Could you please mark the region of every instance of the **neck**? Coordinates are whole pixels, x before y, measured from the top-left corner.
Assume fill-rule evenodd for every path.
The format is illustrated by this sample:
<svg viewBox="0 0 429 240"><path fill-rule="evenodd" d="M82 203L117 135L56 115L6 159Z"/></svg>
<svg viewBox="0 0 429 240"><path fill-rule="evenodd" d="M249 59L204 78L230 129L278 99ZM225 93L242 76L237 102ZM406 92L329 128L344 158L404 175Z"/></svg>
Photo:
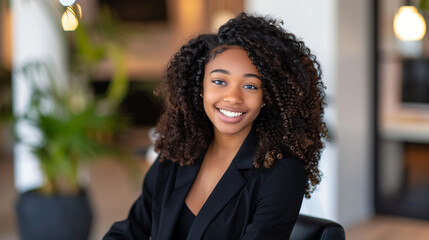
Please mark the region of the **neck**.
<svg viewBox="0 0 429 240"><path fill-rule="evenodd" d="M236 134L228 135L230 134L223 134L218 131L214 128L214 136L212 141L210 145L211 150L218 153L222 155L236 154L251 130L249 127L248 131L242 131Z"/></svg>

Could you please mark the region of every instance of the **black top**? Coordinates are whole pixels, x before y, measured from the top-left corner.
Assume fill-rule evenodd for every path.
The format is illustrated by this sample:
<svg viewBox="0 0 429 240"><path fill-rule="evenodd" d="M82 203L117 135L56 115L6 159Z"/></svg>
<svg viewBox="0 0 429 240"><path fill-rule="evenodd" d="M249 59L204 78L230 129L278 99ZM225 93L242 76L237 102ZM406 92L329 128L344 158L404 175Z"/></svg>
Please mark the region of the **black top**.
<svg viewBox="0 0 429 240"><path fill-rule="evenodd" d="M176 224L172 239L182 240L186 239L193 222L196 216L193 213L189 208L186 203L184 203L181 211Z"/></svg>

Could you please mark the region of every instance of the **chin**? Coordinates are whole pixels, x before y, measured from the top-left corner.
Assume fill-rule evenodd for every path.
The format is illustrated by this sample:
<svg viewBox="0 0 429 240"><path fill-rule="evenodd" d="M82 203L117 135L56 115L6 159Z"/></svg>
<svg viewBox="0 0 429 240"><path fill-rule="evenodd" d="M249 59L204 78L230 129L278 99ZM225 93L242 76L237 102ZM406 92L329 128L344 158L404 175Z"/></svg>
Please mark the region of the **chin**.
<svg viewBox="0 0 429 240"><path fill-rule="evenodd" d="M222 126L218 127L214 126L217 131L222 134L229 135L234 135L246 132L247 133L250 131L251 127L247 126L244 127L240 126Z"/></svg>

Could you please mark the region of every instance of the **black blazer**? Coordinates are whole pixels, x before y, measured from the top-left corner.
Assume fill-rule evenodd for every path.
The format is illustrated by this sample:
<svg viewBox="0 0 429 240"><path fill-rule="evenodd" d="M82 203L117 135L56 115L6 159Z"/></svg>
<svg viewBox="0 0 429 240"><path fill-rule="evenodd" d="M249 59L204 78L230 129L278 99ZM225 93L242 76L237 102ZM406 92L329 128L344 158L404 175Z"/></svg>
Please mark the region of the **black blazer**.
<svg viewBox="0 0 429 240"><path fill-rule="evenodd" d="M298 215L301 205L305 188L305 172L303 163L297 159L292 157L277 160L270 169L262 168L255 169L252 164L257 144L256 134L253 129L246 139L227 170L220 180L194 220L187 237L188 240L201 239L259 239L288 239ZM132 207L126 220L115 223L104 237L103 240L124 239L141 239L164 240L171 239L180 212L183 206L186 197L196 177L203 158L204 152L196 161L194 165L181 167L171 161L155 162L148 172L144 180L142 193Z"/></svg>

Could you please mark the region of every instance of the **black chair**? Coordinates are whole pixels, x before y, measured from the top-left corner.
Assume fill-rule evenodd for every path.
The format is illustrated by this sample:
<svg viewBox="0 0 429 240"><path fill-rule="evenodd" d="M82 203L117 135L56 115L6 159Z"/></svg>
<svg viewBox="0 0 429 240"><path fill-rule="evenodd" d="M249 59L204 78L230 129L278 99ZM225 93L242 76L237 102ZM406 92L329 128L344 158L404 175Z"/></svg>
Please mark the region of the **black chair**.
<svg viewBox="0 0 429 240"><path fill-rule="evenodd" d="M342 226L335 222L325 219L318 218L304 215L299 215L294 227L291 235L290 240L345 240L345 232Z"/></svg>

